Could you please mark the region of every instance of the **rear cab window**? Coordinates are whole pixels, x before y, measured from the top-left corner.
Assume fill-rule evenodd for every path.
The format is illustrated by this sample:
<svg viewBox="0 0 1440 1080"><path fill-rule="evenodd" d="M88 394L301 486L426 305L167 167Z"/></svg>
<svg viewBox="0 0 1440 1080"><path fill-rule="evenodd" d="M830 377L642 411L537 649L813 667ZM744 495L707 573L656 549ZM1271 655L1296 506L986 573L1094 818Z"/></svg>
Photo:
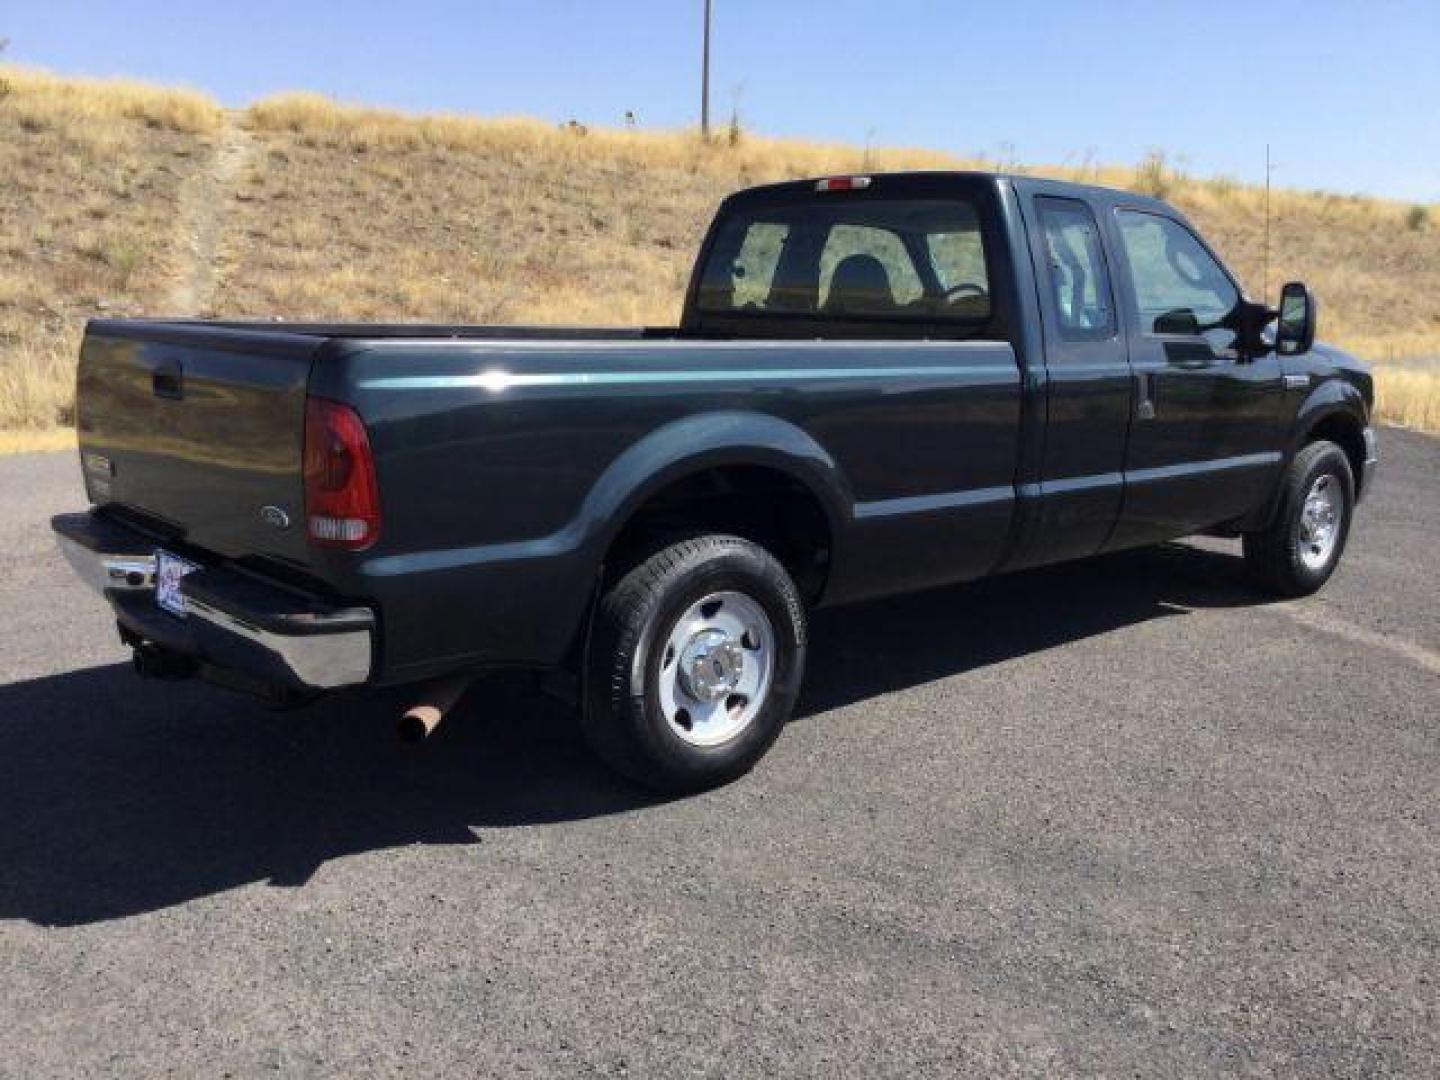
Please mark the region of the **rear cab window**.
<svg viewBox="0 0 1440 1080"><path fill-rule="evenodd" d="M715 326L752 321L780 334L788 326L823 336L845 336L842 328L860 323L887 328L897 336L984 336L995 316L992 225L980 198L960 192L952 196L887 195L882 192L819 193L796 186L778 198L736 203L723 214L708 244L693 303L700 320Z"/></svg>

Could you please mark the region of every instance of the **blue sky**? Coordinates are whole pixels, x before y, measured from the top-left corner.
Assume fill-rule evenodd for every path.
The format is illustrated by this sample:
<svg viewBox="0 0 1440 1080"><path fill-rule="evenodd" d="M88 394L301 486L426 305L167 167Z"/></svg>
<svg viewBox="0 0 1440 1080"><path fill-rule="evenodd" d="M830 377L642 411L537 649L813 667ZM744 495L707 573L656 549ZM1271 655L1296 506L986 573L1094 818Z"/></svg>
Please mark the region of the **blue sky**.
<svg viewBox="0 0 1440 1080"><path fill-rule="evenodd" d="M1263 180L1264 145L1271 142L1276 183L1440 201L1440 0L1207 0L1203 2L1103 0L715 0L712 109L723 119L736 101L746 125L766 133L889 145L918 145L1032 161L1136 161L1152 146L1185 159L1192 171ZM12 38L7 58L67 73L130 76L200 87L237 106L279 90L302 89L411 110L518 114L614 125L631 109L645 126L674 127L697 122L700 0L396 0L207 2L8 0L0 10L0 35Z"/></svg>

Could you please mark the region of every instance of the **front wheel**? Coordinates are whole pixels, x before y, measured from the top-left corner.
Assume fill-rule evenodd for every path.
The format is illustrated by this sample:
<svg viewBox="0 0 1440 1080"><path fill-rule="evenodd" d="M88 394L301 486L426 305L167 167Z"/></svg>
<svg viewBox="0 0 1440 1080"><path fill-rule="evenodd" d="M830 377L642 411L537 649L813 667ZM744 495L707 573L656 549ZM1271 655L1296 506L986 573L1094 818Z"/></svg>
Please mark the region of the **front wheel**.
<svg viewBox="0 0 1440 1080"><path fill-rule="evenodd" d="M1338 445L1327 441L1316 441L1304 447L1294 458L1283 479L1279 505L1275 518L1266 529L1244 534L1244 557L1252 577L1263 589L1289 598L1313 594L1329 579L1339 562L1346 543L1354 505L1354 480L1348 457Z"/></svg>
<svg viewBox="0 0 1440 1080"><path fill-rule="evenodd" d="M806 631L803 604L789 573L763 548L734 536L710 535L673 543L633 568L605 591L598 607L588 660L582 726L591 745L613 767L645 786L672 792L695 791L723 783L748 771L776 740L795 704L804 668Z"/></svg>

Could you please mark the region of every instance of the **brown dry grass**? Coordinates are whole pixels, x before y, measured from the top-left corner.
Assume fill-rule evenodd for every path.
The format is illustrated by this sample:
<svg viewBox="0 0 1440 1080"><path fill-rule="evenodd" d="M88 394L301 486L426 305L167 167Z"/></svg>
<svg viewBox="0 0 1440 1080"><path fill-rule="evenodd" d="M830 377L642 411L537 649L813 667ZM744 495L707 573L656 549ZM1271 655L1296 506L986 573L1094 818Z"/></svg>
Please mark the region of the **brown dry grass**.
<svg viewBox="0 0 1440 1080"><path fill-rule="evenodd" d="M1388 422L1422 431L1440 432L1440 366L1426 370L1411 370L1382 363L1376 366L1376 382L1377 408L1382 418Z"/></svg>
<svg viewBox="0 0 1440 1080"><path fill-rule="evenodd" d="M84 319L97 313L134 314L159 309L176 271L177 235L174 207L182 184L205 161L208 138L219 124L219 108L199 95L132 84L61 80L41 73L0 68L0 429L45 429L70 421L74 363Z"/></svg>
<svg viewBox="0 0 1440 1080"><path fill-rule="evenodd" d="M252 107L246 121L264 150L241 181L220 291L230 309L247 314L356 319L399 318L481 322L662 323L675 321L695 250L717 201L736 187L777 178L860 167L864 155L852 149L746 138L736 147L704 144L696 135L593 131L582 135L530 120L479 121L460 117L408 117L371 110L345 109L313 96L286 96ZM922 151L887 151L873 157L871 167L941 167L948 159Z"/></svg>
<svg viewBox="0 0 1440 1080"><path fill-rule="evenodd" d="M231 316L406 321L662 324L675 321L694 250L718 200L736 187L789 177L908 168L994 167L925 150L862 151L853 147L744 137L705 144L694 132L566 131L534 120L425 116L347 107L311 95L288 95L255 104L242 117L253 150L223 198L212 312ZM6 72L16 89L0 103L0 179L20 182L0 194L0 348L13 373L0 376L0 428L65 419L78 318L106 299L110 312L157 311L182 272L186 248L172 213L182 184L213 163L225 117L214 104L195 95ZM1440 352L1440 211L1415 229L1410 206L1382 200L1277 189L1272 196L1271 297L1285 279L1304 278L1323 296L1322 335L1378 361L1382 417L1436 430L1440 369L1389 371L1385 360ZM1264 194L1237 182L1185 178L1156 157L1138 168L1037 168L1030 171L1161 193L1192 215L1252 290L1259 291Z"/></svg>
<svg viewBox="0 0 1440 1080"><path fill-rule="evenodd" d="M75 429L68 427L54 427L43 429L30 429L0 430L0 456L12 454L67 450L74 450L77 446Z"/></svg>

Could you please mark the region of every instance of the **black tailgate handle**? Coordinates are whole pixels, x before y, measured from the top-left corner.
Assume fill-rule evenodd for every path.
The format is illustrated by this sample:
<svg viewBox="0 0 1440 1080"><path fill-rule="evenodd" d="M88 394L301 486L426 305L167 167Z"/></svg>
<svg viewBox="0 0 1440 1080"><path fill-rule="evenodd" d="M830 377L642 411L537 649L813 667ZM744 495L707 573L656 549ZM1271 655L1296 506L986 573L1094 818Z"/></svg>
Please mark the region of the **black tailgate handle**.
<svg viewBox="0 0 1440 1080"><path fill-rule="evenodd" d="M183 367L178 361L161 363L152 373L152 389L155 396L179 400L183 398Z"/></svg>

